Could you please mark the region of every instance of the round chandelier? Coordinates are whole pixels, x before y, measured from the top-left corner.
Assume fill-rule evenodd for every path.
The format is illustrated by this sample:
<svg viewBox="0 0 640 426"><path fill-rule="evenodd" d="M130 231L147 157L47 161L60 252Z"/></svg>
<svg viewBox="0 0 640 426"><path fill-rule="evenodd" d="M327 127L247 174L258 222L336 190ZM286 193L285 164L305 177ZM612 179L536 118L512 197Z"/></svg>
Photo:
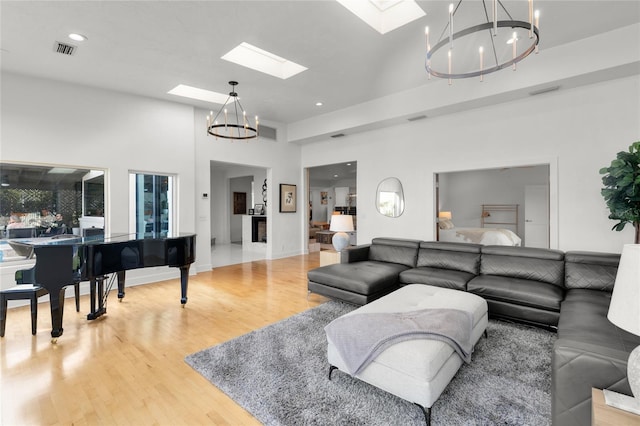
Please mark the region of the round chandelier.
<svg viewBox="0 0 640 426"><path fill-rule="evenodd" d="M514 19L501 0L483 0L462 11L463 0L459 0L457 5L450 4L448 20L435 45L431 46L429 26L425 28L426 46L426 56L425 67L429 77L448 78L450 86L453 79L460 79L478 77L483 82L483 76L509 67L516 71L516 64L534 52L538 53L539 35L539 11L533 9L533 0L528 0L528 21ZM487 6L488 1L492 3L490 10ZM457 25L464 29L455 31ZM483 17L478 24L478 15ZM499 15L504 15L505 19L499 19Z"/></svg>
<svg viewBox="0 0 640 426"><path fill-rule="evenodd" d="M241 105L235 87L239 83L235 81L228 81L231 86L231 91L227 99L216 115L211 111L207 118L207 133L212 136L234 140L246 140L258 138L258 129L259 123L258 116L255 115L254 124L251 124L250 119L247 117L246 112Z"/></svg>

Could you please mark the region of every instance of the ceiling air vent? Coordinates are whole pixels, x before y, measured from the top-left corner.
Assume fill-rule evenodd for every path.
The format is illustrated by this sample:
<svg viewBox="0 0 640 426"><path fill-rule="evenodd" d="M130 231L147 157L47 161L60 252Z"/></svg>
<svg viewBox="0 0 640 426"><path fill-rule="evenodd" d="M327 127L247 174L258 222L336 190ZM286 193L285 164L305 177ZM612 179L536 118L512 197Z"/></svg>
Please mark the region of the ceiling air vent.
<svg viewBox="0 0 640 426"><path fill-rule="evenodd" d="M54 51L61 54L70 56L74 54L76 49L76 46L56 41L54 47Z"/></svg>
<svg viewBox="0 0 640 426"><path fill-rule="evenodd" d="M553 86L545 88L529 92L529 95L532 96L540 95L541 94L550 92L555 91L560 89L560 86Z"/></svg>
<svg viewBox="0 0 640 426"><path fill-rule="evenodd" d="M266 126L261 124L259 127L259 138L264 138L273 140L277 140L277 130L274 128Z"/></svg>
<svg viewBox="0 0 640 426"><path fill-rule="evenodd" d="M346 135L343 133L340 133L332 135L329 137L334 138L338 138L343 137Z"/></svg>

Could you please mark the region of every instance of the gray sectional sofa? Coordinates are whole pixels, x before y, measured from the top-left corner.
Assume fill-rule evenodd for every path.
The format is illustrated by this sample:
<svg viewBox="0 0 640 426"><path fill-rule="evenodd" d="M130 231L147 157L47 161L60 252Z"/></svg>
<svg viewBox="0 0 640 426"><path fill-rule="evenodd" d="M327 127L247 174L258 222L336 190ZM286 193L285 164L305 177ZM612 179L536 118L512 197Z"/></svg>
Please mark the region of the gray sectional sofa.
<svg viewBox="0 0 640 426"><path fill-rule="evenodd" d="M386 238L375 238L372 243L342 251L340 264L325 266L308 271L308 288L310 292L360 305L368 303L407 284L419 283L471 292L487 299L490 316L546 327L557 331L558 336L552 355L552 421L554 425L583 425L591 423L591 387L631 394L626 377L626 364L629 353L640 344L640 338L615 327L606 319L620 254L585 252L564 252L556 250L501 246L483 246L474 244L439 242Z"/></svg>

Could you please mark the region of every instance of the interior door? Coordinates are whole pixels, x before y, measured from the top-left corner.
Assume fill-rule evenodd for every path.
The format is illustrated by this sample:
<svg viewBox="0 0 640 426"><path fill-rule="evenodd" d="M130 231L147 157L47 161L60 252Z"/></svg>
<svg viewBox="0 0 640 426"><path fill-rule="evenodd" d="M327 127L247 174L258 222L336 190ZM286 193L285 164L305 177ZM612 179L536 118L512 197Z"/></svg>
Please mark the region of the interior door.
<svg viewBox="0 0 640 426"><path fill-rule="evenodd" d="M548 187L545 185L527 185L525 188L525 235L524 242L526 247L549 248L549 200Z"/></svg>

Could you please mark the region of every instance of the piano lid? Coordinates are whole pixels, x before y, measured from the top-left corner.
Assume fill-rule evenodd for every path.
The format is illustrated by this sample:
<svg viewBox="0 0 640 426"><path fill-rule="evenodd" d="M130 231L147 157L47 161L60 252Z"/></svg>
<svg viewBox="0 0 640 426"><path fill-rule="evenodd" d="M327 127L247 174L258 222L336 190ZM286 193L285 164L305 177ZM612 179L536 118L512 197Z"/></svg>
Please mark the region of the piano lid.
<svg viewBox="0 0 640 426"><path fill-rule="evenodd" d="M26 256L28 258L33 255L33 247L49 245L85 245L144 240L148 239L155 240L167 240L194 236L194 233L169 233L165 231L157 233L112 233L108 235L98 235L80 236L65 234L52 237L43 237L16 239L12 239L7 241L16 252L20 255Z"/></svg>

